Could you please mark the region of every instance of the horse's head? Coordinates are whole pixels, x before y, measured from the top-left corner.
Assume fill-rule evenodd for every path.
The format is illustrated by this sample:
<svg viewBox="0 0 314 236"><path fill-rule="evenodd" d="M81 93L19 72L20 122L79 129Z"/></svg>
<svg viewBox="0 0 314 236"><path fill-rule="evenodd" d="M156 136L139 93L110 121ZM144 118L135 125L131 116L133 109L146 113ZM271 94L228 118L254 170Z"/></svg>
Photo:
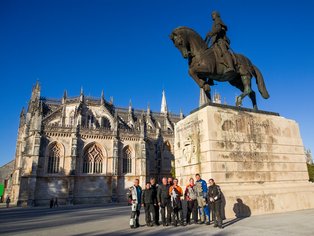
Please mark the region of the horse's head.
<svg viewBox="0 0 314 236"><path fill-rule="evenodd" d="M169 37L173 42L175 46L179 49L181 53L184 58L198 54L202 51L208 48L207 47L207 46L203 39L194 30L187 27L179 27L175 29L174 29L170 35Z"/></svg>
<svg viewBox="0 0 314 236"><path fill-rule="evenodd" d="M176 28L178 29L173 30L169 37L173 41L174 45L178 48L184 58L188 58L189 56L188 43L186 39L186 35L184 31L180 30L180 28Z"/></svg>

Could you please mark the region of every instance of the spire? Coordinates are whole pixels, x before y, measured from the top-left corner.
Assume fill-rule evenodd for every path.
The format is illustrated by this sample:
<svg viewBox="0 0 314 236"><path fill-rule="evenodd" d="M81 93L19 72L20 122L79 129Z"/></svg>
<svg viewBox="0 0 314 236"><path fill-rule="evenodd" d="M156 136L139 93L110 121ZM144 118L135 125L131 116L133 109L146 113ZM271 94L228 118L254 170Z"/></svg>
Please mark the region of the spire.
<svg viewBox="0 0 314 236"><path fill-rule="evenodd" d="M104 95L104 90L102 90L101 95L101 105L104 105L105 100Z"/></svg>
<svg viewBox="0 0 314 236"><path fill-rule="evenodd" d="M110 98L110 102L109 102L112 106L114 102L114 99L112 95Z"/></svg>
<svg viewBox="0 0 314 236"><path fill-rule="evenodd" d="M19 127L20 127L25 124L25 116L26 118L25 114L25 110L23 106L21 113L20 114L20 122Z"/></svg>
<svg viewBox="0 0 314 236"><path fill-rule="evenodd" d="M35 90L36 88L36 90L40 90L40 87L39 80L36 80Z"/></svg>
<svg viewBox="0 0 314 236"><path fill-rule="evenodd" d="M200 107L210 102L210 101L206 95L203 89L201 88L200 87L200 92L199 103L199 107Z"/></svg>
<svg viewBox="0 0 314 236"><path fill-rule="evenodd" d="M80 102L83 102L84 100L84 96L83 87L81 87L80 94Z"/></svg>
<svg viewBox="0 0 314 236"><path fill-rule="evenodd" d="M142 110L142 112L140 116L140 121L143 122L144 122L144 118L145 117L144 113L145 115L144 110Z"/></svg>
<svg viewBox="0 0 314 236"><path fill-rule="evenodd" d="M33 86L30 100L28 104L28 107L27 112L32 112L39 108L40 94L40 87L39 82L37 79L35 86Z"/></svg>
<svg viewBox="0 0 314 236"><path fill-rule="evenodd" d="M129 103L129 108L128 106L129 110L129 113L133 112L132 111L132 102L130 98Z"/></svg>
<svg viewBox="0 0 314 236"><path fill-rule="evenodd" d="M64 92L62 100L62 104L64 104L66 102L67 96L67 90L64 90Z"/></svg>
<svg viewBox="0 0 314 236"><path fill-rule="evenodd" d="M130 128L134 128L134 121L132 111L132 103L131 98L129 102L128 113L128 124Z"/></svg>
<svg viewBox="0 0 314 236"><path fill-rule="evenodd" d="M33 101L40 98L40 89L41 89L40 87L39 80L36 80L36 83L32 90L32 94L31 98Z"/></svg>
<svg viewBox="0 0 314 236"><path fill-rule="evenodd" d="M161 111L159 112L163 113L167 113L168 112L166 99L165 90L163 90L162 93L161 109Z"/></svg>
<svg viewBox="0 0 314 236"><path fill-rule="evenodd" d="M148 102L147 109L147 115L150 115L150 104Z"/></svg>
<svg viewBox="0 0 314 236"><path fill-rule="evenodd" d="M180 119L183 119L184 117L181 107L180 109Z"/></svg>
<svg viewBox="0 0 314 236"><path fill-rule="evenodd" d="M65 98L66 100L67 96L67 90L64 90L64 93L63 98Z"/></svg>

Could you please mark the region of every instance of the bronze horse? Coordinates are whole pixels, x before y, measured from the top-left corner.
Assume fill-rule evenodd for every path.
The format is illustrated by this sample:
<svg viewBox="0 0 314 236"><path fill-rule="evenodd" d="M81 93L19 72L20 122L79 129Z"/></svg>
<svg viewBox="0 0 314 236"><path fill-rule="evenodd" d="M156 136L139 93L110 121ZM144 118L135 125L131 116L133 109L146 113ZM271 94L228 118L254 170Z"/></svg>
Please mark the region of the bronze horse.
<svg viewBox="0 0 314 236"><path fill-rule="evenodd" d="M236 106L241 106L243 98L248 95L252 102L254 110L257 110L256 95L251 86L251 81L252 77L255 77L259 91L264 99L268 99L269 95L265 86L264 80L262 75L258 68L252 64L250 60L241 54L233 54L236 70L234 71L225 73L227 67L214 48L208 46L198 33L187 27L179 27L172 31L170 37L174 44L180 51L185 59L188 59L189 69L189 74L204 91L209 100L211 100L210 91L210 86L214 84L213 81L217 81L222 82L227 81L232 85L241 90L242 94L237 97L236 102Z"/></svg>

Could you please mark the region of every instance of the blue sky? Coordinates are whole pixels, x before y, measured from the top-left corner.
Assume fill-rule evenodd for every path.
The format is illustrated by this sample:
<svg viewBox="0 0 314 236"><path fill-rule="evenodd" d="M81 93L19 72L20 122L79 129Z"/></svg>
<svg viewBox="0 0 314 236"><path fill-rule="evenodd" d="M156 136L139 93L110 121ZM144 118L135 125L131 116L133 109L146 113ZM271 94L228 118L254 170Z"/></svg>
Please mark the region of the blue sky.
<svg viewBox="0 0 314 236"><path fill-rule="evenodd" d="M14 158L19 115L22 108L27 106L32 87L38 78L42 87L42 96L59 99L67 88L69 96L77 96L82 86L86 95L99 96L103 88L107 101L112 95L117 106L127 106L130 98L135 108L146 109L148 102L153 111L159 111L160 107L162 88L166 90L168 106L171 111L178 113L181 107L185 115L198 106L199 89L187 73L188 68L187 63L169 39L169 35L173 29L179 26L191 27L204 36L211 27L210 11L216 10L220 12L223 20L230 27L228 32L232 49L247 56L262 72L271 98L265 101L258 93L259 109L278 112L284 117L296 120L299 124L305 147L314 150L314 118L314 75L314 33L313 0L288 1L280 0L247 1L243 0L232 1L224 0L203 1L169 0L150 1L140 0L135 1L119 0L48 0L44 1L18 0L1 0L0 5L0 73L1 84L0 91L1 106L0 127L0 166ZM239 91L227 84L220 83L212 88L218 92L232 105ZM252 107L247 98L243 106ZM255 83L253 89L257 90Z"/></svg>

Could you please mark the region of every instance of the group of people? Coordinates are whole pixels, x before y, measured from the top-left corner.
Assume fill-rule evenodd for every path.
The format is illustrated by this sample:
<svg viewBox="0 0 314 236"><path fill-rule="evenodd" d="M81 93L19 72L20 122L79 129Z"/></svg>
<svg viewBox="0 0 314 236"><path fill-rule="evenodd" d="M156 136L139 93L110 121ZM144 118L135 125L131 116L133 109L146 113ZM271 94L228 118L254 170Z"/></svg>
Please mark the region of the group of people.
<svg viewBox="0 0 314 236"><path fill-rule="evenodd" d="M146 225L150 227L155 226L159 226L159 214L160 212L162 225L167 226L171 225L176 226L180 225L184 226L187 224L210 224L210 210L212 213L212 219L214 222L214 227L222 228L221 205L222 194L220 188L213 179L209 179L208 186L205 180L201 179L200 174L196 174L195 178L190 178L189 182L184 191L179 185L178 179L175 179L163 177L160 185L157 184L155 178L151 178L150 181L145 184L145 188L143 191L139 184L139 179L134 179L134 185L129 188L128 197L132 206L132 209L130 221L130 227L135 228L139 227L139 219L141 206L145 208L145 217ZM186 201L186 213L183 217L183 207L182 200Z"/></svg>

